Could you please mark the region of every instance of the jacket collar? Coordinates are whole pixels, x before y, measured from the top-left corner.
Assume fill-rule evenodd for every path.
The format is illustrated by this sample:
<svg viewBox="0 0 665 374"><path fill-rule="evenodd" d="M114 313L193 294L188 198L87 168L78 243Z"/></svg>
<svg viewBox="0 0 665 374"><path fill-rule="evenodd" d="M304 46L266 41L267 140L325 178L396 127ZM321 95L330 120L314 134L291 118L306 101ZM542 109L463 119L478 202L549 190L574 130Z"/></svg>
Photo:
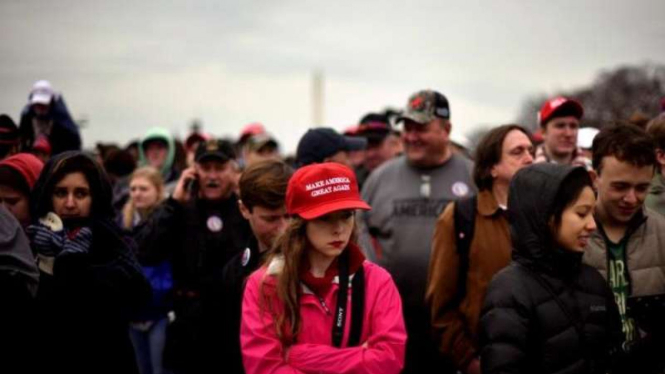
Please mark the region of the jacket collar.
<svg viewBox="0 0 665 374"><path fill-rule="evenodd" d="M494 215L499 212L503 212L503 209L499 205L497 201L491 191L492 190L483 190L478 193L478 213L485 217L489 217Z"/></svg>

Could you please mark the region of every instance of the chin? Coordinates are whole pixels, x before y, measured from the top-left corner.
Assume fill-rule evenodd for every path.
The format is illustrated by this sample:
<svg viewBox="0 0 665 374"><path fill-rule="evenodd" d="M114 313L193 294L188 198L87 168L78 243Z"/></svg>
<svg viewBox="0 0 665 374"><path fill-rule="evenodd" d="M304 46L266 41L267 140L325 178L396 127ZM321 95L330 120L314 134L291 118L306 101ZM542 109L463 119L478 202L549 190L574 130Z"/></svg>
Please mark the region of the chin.
<svg viewBox="0 0 665 374"><path fill-rule="evenodd" d="M203 197L208 200L217 200L222 199L223 195L221 191L217 190L204 190L203 193Z"/></svg>

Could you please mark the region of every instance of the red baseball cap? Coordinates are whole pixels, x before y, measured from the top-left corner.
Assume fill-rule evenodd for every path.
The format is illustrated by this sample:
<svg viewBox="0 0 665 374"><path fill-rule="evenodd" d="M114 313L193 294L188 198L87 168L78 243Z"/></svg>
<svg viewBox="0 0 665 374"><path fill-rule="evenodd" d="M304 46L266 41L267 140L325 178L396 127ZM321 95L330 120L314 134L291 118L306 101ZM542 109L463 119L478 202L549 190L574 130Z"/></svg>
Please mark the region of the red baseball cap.
<svg viewBox="0 0 665 374"><path fill-rule="evenodd" d="M244 143L250 136L266 133L265 127L260 122L251 123L244 126L241 131L238 143Z"/></svg>
<svg viewBox="0 0 665 374"><path fill-rule="evenodd" d="M548 121L556 116L567 115L571 115L579 119L583 116L584 111L582 106L578 101L560 96L549 100L544 103L538 115L538 122L540 126L544 126Z"/></svg>
<svg viewBox="0 0 665 374"><path fill-rule="evenodd" d="M286 195L286 202L287 212L292 215L297 215L308 221L335 211L351 209L371 210L370 206L361 199L355 174L352 170L345 166L337 163L330 162L309 165L298 169L291 178L288 184Z"/></svg>

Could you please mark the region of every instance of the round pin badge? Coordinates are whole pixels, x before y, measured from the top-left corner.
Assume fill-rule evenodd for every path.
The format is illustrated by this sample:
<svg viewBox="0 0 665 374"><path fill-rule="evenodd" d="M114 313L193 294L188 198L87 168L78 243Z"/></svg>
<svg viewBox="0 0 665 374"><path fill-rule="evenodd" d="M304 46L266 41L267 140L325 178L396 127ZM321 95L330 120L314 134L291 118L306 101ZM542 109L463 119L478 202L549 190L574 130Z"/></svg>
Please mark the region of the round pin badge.
<svg viewBox="0 0 665 374"><path fill-rule="evenodd" d="M455 196L460 197L466 196L469 192L469 187L466 183L462 182L455 182L452 186L452 192Z"/></svg>
<svg viewBox="0 0 665 374"><path fill-rule="evenodd" d="M245 267L249 263L251 256L251 252L250 248L246 248L244 251L242 258L242 266Z"/></svg>
<svg viewBox="0 0 665 374"><path fill-rule="evenodd" d="M207 221L207 226L210 231L214 232L218 232L222 230L223 228L223 222L221 218L217 216L210 216Z"/></svg>

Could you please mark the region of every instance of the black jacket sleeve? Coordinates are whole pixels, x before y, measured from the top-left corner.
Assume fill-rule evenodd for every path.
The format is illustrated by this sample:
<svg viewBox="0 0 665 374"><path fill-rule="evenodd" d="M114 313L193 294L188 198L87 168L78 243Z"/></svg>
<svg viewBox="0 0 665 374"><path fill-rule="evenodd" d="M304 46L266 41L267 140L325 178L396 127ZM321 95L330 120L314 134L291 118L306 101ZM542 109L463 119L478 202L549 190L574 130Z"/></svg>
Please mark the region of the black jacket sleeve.
<svg viewBox="0 0 665 374"><path fill-rule="evenodd" d="M529 330L529 325L531 309L529 305L528 294L524 288L523 284L512 269L507 268L495 276L489 286L481 313L480 323L481 369L482 374L507 373L526 373L528 369L527 360L527 349Z"/></svg>
<svg viewBox="0 0 665 374"><path fill-rule="evenodd" d="M136 228L133 237L138 246L138 258L141 264L152 265L160 263L166 259L170 259L178 248L181 238L184 233L183 220L184 209L182 205L173 199L169 197L155 210L148 220Z"/></svg>
<svg viewBox="0 0 665 374"><path fill-rule="evenodd" d="M100 313L128 319L141 308L148 303L151 297L151 288L134 254L135 249L132 242L123 238L120 234L98 225L93 231L93 244L88 253L80 253L63 255L56 257L54 268L54 282L59 292L65 299L75 304L81 302L89 303L92 308Z"/></svg>

